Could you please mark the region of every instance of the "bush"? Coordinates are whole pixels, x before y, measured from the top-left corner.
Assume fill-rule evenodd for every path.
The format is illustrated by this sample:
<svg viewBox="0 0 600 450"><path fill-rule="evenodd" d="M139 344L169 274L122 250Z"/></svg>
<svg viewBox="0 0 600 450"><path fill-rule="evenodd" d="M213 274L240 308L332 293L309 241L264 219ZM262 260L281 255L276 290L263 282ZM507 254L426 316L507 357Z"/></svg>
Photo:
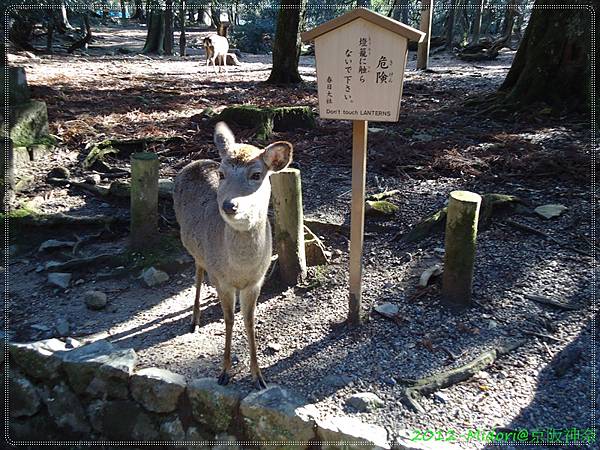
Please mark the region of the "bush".
<svg viewBox="0 0 600 450"><path fill-rule="evenodd" d="M271 21L258 19L254 21L234 27L230 35L230 45L242 51L248 53L267 53L271 51L275 30L275 24Z"/></svg>

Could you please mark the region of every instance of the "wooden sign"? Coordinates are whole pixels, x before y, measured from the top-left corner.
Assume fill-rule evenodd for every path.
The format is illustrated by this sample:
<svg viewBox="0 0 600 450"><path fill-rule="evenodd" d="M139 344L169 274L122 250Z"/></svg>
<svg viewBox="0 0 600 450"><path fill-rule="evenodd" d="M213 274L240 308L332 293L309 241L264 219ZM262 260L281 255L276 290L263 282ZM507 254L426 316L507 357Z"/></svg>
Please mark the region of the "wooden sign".
<svg viewBox="0 0 600 450"><path fill-rule="evenodd" d="M361 120L394 122L398 120L399 115L404 73L407 55L408 40L423 40L424 33L388 18L361 8L326 23L302 35L303 40L315 40L315 48L320 117L330 119Z"/></svg>
<svg viewBox="0 0 600 450"><path fill-rule="evenodd" d="M352 187L349 300L348 325L358 325L361 321L362 270L367 142L368 121L397 121L399 116L401 95L408 48L408 40L423 41L425 34L401 23L363 8L358 8L302 34L302 41L315 41L315 48L320 118L353 120Z"/></svg>

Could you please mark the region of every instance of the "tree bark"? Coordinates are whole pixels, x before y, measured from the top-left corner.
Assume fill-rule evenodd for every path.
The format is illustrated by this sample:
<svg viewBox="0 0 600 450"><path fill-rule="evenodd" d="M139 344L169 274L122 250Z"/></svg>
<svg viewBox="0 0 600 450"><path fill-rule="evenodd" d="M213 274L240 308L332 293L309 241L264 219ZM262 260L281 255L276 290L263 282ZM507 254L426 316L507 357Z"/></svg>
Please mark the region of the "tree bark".
<svg viewBox="0 0 600 450"><path fill-rule="evenodd" d="M131 156L131 195L130 199L131 205L130 246L135 249L145 249L150 247L154 242L158 235L158 181L159 163L157 155L154 153L142 152L144 153L136 153Z"/></svg>
<svg viewBox="0 0 600 450"><path fill-rule="evenodd" d="M523 38L508 74L499 90L506 93L505 103L520 106L526 106L536 102L544 102L560 110L576 110L589 112L591 100L591 50L589 34L591 30L590 15L588 9L548 9L542 7L553 4L552 0L537 0ZM575 4L584 5L583 0L575 0Z"/></svg>
<svg viewBox="0 0 600 450"><path fill-rule="evenodd" d="M509 42L512 35L512 31L514 26L516 11L517 0L509 0L505 14L504 22L502 27L503 31L503 35L507 42Z"/></svg>
<svg viewBox="0 0 600 450"><path fill-rule="evenodd" d="M180 52L180 56L186 56L186 14L185 10L186 6L184 0L181 0L179 9L180 21L180 35L179 42Z"/></svg>
<svg viewBox="0 0 600 450"><path fill-rule="evenodd" d="M453 45L454 29L455 15L456 10L455 6L456 4L456 0L451 0L450 7L448 10L446 25L446 47L451 50Z"/></svg>
<svg viewBox="0 0 600 450"><path fill-rule="evenodd" d="M64 29L65 30L69 29L69 30L73 29L73 28L69 22L68 17L67 9L66 6L65 1L62 1L61 6L60 16L59 19L60 27Z"/></svg>
<svg viewBox="0 0 600 450"><path fill-rule="evenodd" d="M148 30L145 44L142 53L155 53L161 55L165 54L170 55L173 53L173 17L172 4L172 0L169 0L165 3L166 9L162 9L158 3L151 4L148 13Z"/></svg>
<svg viewBox="0 0 600 450"><path fill-rule="evenodd" d="M271 73L267 83L284 84L298 83L302 82L298 69L301 45L300 34L299 32L303 21L306 7L306 0L288 0L282 2L279 13L275 38L273 44L273 64Z"/></svg>
<svg viewBox="0 0 600 450"><path fill-rule="evenodd" d="M126 0L120 0L121 13L121 17L124 21L127 17L127 5L125 1Z"/></svg>
<svg viewBox="0 0 600 450"><path fill-rule="evenodd" d="M142 0L135 0L134 4L135 6L135 12L131 17L131 19L140 20L138 21L143 22L145 19Z"/></svg>
<svg viewBox="0 0 600 450"><path fill-rule="evenodd" d="M174 46L173 27L174 29L173 22L173 0L165 0L165 7L166 7L164 15L165 22L164 47L164 51L166 55L172 55Z"/></svg>
<svg viewBox="0 0 600 450"><path fill-rule="evenodd" d="M85 30L85 34L84 38L79 41L75 42L67 51L71 53L77 49L85 47L92 39L92 34L88 15L84 11L83 15L83 19Z"/></svg>

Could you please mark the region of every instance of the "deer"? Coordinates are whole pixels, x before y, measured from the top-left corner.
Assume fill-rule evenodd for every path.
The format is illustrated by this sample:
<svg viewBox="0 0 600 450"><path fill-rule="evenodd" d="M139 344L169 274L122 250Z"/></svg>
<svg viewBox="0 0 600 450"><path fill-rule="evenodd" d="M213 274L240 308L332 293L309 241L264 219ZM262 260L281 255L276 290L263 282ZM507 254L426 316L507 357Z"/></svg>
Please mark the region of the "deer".
<svg viewBox="0 0 600 450"><path fill-rule="evenodd" d="M181 241L195 261L196 287L191 328L192 333L198 329L200 320L200 302L205 273L216 289L224 317L226 331L222 370L216 381L221 385L229 384L231 376L231 342L236 298L239 298L250 354L250 370L255 386L260 390L267 387L258 364L255 330L255 308L272 256L271 227L267 216L271 191L270 175L286 168L292 162L293 144L283 141L276 142L262 148L235 142L235 136L223 121L215 125L214 142L221 158L220 163L210 160L199 160L186 165L176 177L173 198L176 217L180 227Z"/></svg>
<svg viewBox="0 0 600 450"><path fill-rule="evenodd" d="M217 73L216 60L220 59L225 70L227 73L227 56L229 49L229 44L227 38L219 35L211 35L203 39L203 44L206 54L206 68L205 72L208 74L209 62L212 62L216 74ZM221 65L219 68L219 73L221 70Z"/></svg>

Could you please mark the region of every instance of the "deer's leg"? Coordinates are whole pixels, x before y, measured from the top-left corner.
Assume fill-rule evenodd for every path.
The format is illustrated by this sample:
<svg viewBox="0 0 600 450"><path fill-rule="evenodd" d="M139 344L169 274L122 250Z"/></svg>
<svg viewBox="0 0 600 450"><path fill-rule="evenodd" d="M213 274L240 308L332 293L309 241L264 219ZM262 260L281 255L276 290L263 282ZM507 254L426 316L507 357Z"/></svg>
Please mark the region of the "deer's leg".
<svg viewBox="0 0 600 450"><path fill-rule="evenodd" d="M202 291L202 285L204 278L204 269L196 263L196 289L192 320L191 331L192 333L196 331L199 325L200 315L200 302Z"/></svg>
<svg viewBox="0 0 600 450"><path fill-rule="evenodd" d="M221 306L223 311L226 330L225 346L223 360L223 369L218 379L218 383L221 385L225 385L230 381L231 359L231 348L232 332L234 321L235 298L236 292L235 288L227 286L222 286L216 283Z"/></svg>
<svg viewBox="0 0 600 450"><path fill-rule="evenodd" d="M227 53L225 53L222 57L223 65L225 73L227 73L228 72L227 67Z"/></svg>
<svg viewBox="0 0 600 450"><path fill-rule="evenodd" d="M255 333L255 308L257 299L260 293L260 284L240 291L240 306L242 313L248 341L250 354L250 367L252 376L256 386L259 390L267 387L266 383L263 377L257 361L257 353Z"/></svg>
<svg viewBox="0 0 600 450"><path fill-rule="evenodd" d="M217 71L216 62L218 58L219 57L215 55L214 57L213 55L212 61L215 74L217 74Z"/></svg>

